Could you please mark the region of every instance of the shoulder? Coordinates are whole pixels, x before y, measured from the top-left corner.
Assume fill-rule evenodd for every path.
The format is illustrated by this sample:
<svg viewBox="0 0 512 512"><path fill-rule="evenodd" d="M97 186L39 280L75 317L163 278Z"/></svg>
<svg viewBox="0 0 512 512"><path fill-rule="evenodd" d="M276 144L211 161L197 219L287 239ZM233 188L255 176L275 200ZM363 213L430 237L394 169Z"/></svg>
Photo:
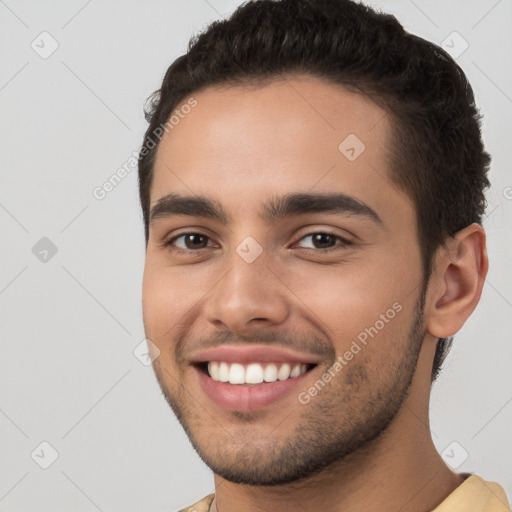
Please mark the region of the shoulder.
<svg viewBox="0 0 512 512"><path fill-rule="evenodd" d="M511 510L504 490L498 483L485 480L479 476L472 474L440 504L433 512L448 512L462 510L470 510L476 512L510 512Z"/></svg>
<svg viewBox="0 0 512 512"><path fill-rule="evenodd" d="M178 511L179 512L208 512L210 508L212 502L215 494L213 493L206 496L199 501L189 506Z"/></svg>

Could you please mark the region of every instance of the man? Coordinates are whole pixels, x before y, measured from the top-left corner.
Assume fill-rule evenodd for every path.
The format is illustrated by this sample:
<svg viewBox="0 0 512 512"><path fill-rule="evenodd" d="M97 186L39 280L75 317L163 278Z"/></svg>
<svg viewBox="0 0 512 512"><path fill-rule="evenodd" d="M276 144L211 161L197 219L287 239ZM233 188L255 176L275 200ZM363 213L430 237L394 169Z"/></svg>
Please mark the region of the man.
<svg viewBox="0 0 512 512"><path fill-rule="evenodd" d="M503 488L477 475L453 473L436 451L429 428L429 394L454 334L461 328L479 301L488 266L482 218L490 157L484 150L472 91L462 70L442 49L405 31L395 18L348 0L264 0L243 4L228 20L217 22L191 41L188 52L172 64L148 108L148 126L139 160L140 191L147 245L143 292L143 317L158 383L200 457L214 472L216 491L184 511L278 511L509 511Z"/></svg>

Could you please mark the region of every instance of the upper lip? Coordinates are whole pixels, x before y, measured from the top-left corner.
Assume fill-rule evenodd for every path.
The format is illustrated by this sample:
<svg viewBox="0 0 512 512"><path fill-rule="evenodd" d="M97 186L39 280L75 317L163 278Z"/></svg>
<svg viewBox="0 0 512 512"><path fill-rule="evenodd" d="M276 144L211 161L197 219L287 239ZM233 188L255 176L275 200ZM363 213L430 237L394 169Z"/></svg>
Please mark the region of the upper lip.
<svg viewBox="0 0 512 512"><path fill-rule="evenodd" d="M219 361L231 363L238 363L245 364L253 362L280 362L312 364L318 364L318 357L311 354L301 354L288 349L275 347L266 345L226 345L209 349L192 354L189 358L190 362L194 364L202 363L212 361Z"/></svg>

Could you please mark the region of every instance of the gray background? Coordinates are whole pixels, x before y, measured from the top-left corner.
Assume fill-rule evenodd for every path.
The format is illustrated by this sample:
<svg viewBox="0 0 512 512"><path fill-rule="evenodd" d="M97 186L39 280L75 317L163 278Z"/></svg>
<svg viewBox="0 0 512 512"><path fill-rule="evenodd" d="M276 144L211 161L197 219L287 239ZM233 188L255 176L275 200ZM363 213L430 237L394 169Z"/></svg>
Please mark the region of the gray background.
<svg viewBox="0 0 512 512"><path fill-rule="evenodd" d="M214 490L211 472L196 455L161 394L150 366L145 366L132 352L144 339L141 315L141 283L145 251L135 169L101 201L92 194L139 149L145 127L141 105L150 92L158 88L167 66L184 51L190 35L212 21L231 12L239 0L138 1L0 1L0 150L2 185L0 189L1 252L0 281L1 318L0 399L1 458L0 469L0 511L173 511ZM511 244L512 207L511 134L512 95L511 36L512 2L508 0L449 1L399 0L371 4L396 15L408 30L440 44L456 30L470 46L457 58L473 85L484 118L484 139L493 159L486 223L491 267L479 307L456 338L456 344L432 393L432 430L436 446L452 464L461 464L456 471L472 471L502 484L512 498L512 385L510 333L512 329ZM456 52L464 47L458 35L447 39ZM39 54L50 51L53 39L60 45L51 56ZM59 456L46 470L39 466L51 463L54 449Z"/></svg>

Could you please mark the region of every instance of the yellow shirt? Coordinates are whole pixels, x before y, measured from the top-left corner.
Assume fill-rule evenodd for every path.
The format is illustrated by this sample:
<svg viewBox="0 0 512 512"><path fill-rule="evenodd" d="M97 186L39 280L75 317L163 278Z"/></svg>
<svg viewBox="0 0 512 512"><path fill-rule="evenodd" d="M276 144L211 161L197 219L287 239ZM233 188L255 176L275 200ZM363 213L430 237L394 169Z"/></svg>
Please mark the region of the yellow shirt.
<svg viewBox="0 0 512 512"><path fill-rule="evenodd" d="M435 508L433 512L510 512L510 507L505 493L502 487L498 483L483 480L482 478L476 475L471 475L458 487L448 496L443 500L441 504Z"/></svg>
<svg viewBox="0 0 512 512"><path fill-rule="evenodd" d="M511 512L506 495L502 487L498 483L486 481L476 475L471 475L458 487L439 505L431 512ZM214 492L189 507L180 510L179 512L209 512L214 496Z"/></svg>

